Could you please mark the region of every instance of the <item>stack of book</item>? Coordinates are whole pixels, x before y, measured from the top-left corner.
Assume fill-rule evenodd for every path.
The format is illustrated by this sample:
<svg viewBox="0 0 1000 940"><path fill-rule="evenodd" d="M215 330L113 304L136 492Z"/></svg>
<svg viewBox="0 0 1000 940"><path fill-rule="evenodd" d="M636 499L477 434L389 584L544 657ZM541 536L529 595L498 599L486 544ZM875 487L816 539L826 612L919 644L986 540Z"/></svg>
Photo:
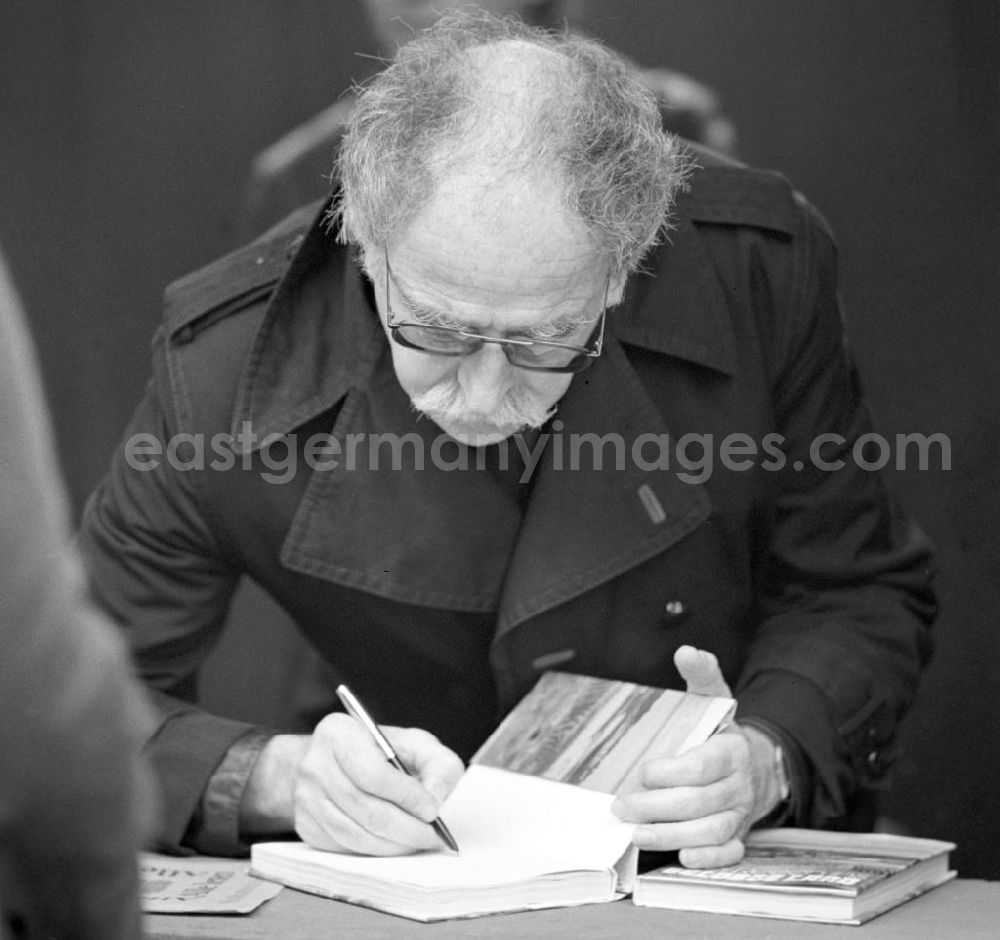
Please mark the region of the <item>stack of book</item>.
<svg viewBox="0 0 1000 940"><path fill-rule="evenodd" d="M735 701L555 672L545 674L479 750L442 809L441 816L460 846L459 855L444 849L401 857L377 858L319 851L298 842L266 842L253 846L251 873L298 889L424 921L481 916L494 913L614 901L633 893L635 903L642 906L848 924L859 924L956 876L949 866L950 843L888 835L831 833L792 829L760 830L749 835L744 862L725 868L699 871L671 865L638 876L638 853L630 843L634 826L618 820L609 810L615 794L638 788L637 770L645 760L682 754L726 726L734 713Z"/></svg>
<svg viewBox="0 0 1000 940"><path fill-rule="evenodd" d="M948 842L895 835L827 832L788 828L752 831L746 842L746 856L740 864L718 869L700 870L668 865L638 877L633 899L640 906L843 924L860 924L955 877L949 866L949 854L956 846Z"/></svg>

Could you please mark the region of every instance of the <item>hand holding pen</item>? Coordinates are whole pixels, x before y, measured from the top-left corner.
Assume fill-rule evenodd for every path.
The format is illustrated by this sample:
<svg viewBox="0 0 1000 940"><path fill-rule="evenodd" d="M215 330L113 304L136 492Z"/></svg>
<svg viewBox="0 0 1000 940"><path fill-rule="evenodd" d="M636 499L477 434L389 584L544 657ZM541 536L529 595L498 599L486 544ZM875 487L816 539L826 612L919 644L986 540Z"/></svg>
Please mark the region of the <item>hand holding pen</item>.
<svg viewBox="0 0 1000 940"><path fill-rule="evenodd" d="M390 764L399 771L410 776L410 772L400 760L390 742L359 701L346 685L340 684L337 689L337 694L348 713L359 722L371 736ZM431 822L432 827L446 847L455 852L459 851L458 844L443 821L438 817Z"/></svg>
<svg viewBox="0 0 1000 940"><path fill-rule="evenodd" d="M409 773L399 772L360 720L342 712L327 714L309 736L279 735L269 740L252 772L260 778L253 790L260 795L253 803L255 817L240 816L244 832L262 834L295 831L301 839L318 849L367 855L388 856L441 848L444 842L433 826L443 802L465 771L461 758L422 728L379 727Z"/></svg>

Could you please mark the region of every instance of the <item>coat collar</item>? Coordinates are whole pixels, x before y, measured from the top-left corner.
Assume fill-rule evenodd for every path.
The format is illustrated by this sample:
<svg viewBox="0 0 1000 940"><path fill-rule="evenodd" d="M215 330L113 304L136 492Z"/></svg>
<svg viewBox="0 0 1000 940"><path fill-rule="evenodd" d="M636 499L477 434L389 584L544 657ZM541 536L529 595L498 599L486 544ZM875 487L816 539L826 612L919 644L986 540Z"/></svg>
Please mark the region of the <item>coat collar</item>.
<svg viewBox="0 0 1000 940"><path fill-rule="evenodd" d="M367 294L366 278L349 249L339 244L324 222L329 202L322 207L276 287L251 346L237 394L232 423L233 440L240 440L239 431L249 424L256 433L244 437L250 450L259 449L269 437L285 435L342 400L351 388L362 386L371 374L386 340Z"/></svg>
<svg viewBox="0 0 1000 940"><path fill-rule="evenodd" d="M622 343L644 348L701 365L731 376L736 375L738 361L735 337L724 292L694 223L683 217L666 242L652 252L643 271L630 279L623 305L608 318Z"/></svg>
<svg viewBox="0 0 1000 940"><path fill-rule="evenodd" d="M670 547L710 517L711 503L703 487L683 482L673 471L649 468L636 459L641 441L671 441L670 431L614 335L607 340L604 354L586 374L586 382L574 383L561 401L554 433L534 479L532 493L505 580L498 623L498 639L525 621L609 581ZM594 463L595 446L601 450L603 463Z"/></svg>
<svg viewBox="0 0 1000 940"><path fill-rule="evenodd" d="M253 449L270 436L288 433L341 400L351 388L365 384L386 341L368 295L365 277L348 248L338 244L325 225L326 206L322 207L276 287L250 350L238 392L232 422L233 439L241 440L239 432L248 422L255 431ZM631 277L623 303L609 314L608 329L625 345L638 346L731 375L737 374L736 344L725 295L693 222L682 217L669 240L651 254L645 270Z"/></svg>

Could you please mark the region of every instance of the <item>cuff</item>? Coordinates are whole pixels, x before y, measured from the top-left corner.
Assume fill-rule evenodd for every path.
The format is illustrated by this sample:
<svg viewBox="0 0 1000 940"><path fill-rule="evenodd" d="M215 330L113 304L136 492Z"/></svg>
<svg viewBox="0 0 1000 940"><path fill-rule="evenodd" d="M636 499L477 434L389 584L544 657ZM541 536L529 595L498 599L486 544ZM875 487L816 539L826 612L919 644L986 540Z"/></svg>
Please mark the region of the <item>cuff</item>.
<svg viewBox="0 0 1000 940"><path fill-rule="evenodd" d="M259 729L253 729L233 743L208 781L197 811L184 837L184 845L206 855L243 857L249 854L250 845L240 837L239 824L240 807L244 791L254 766L263 748L274 733Z"/></svg>
<svg viewBox="0 0 1000 940"><path fill-rule="evenodd" d="M146 746L146 753L154 770L160 790L162 811L157 835L151 847L160 852L183 855L192 851L184 845L185 835L199 809L207 784L232 746L254 728L252 724L212 716L193 705L154 690L150 690L161 724Z"/></svg>
<svg viewBox="0 0 1000 940"><path fill-rule="evenodd" d="M774 769L779 780L779 802L769 813L754 822L754 827L777 827L794 821L796 817L796 795L804 793L807 785L805 766L805 761L800 749L789 736L771 722L755 716L738 718L737 724L753 728L770 739L775 748L775 760L781 764Z"/></svg>
<svg viewBox="0 0 1000 940"><path fill-rule="evenodd" d="M749 683L735 693L738 703L736 720L752 724L772 735L782 747L788 761L791 802L790 824L810 828L824 828L827 823L844 815L847 795L851 782L830 702L819 688L798 674L782 670L768 670L756 674Z"/></svg>

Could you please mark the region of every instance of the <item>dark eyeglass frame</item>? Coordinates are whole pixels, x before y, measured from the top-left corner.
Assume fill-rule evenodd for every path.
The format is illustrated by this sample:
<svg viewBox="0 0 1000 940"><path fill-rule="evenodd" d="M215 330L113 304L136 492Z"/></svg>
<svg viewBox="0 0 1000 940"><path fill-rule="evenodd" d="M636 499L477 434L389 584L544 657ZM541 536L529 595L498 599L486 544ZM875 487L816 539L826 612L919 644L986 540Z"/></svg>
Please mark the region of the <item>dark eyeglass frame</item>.
<svg viewBox="0 0 1000 940"><path fill-rule="evenodd" d="M390 282L392 277L387 248L384 249L387 325L392 339L401 346L432 355L456 358L473 354L481 348L484 343L500 344L511 366L531 371L554 373L579 373L588 368L602 353L604 333L611 274L610 269L606 281L603 306L598 322L584 346L545 340L535 340L489 336L461 328L427 324L414 320L394 320L390 298ZM410 340L400 330L408 326L460 335L465 338L477 341L477 345L467 350L451 352L426 348ZM567 364L560 366L545 366L524 364L512 358L518 347L529 347L540 346L572 351L576 354Z"/></svg>

